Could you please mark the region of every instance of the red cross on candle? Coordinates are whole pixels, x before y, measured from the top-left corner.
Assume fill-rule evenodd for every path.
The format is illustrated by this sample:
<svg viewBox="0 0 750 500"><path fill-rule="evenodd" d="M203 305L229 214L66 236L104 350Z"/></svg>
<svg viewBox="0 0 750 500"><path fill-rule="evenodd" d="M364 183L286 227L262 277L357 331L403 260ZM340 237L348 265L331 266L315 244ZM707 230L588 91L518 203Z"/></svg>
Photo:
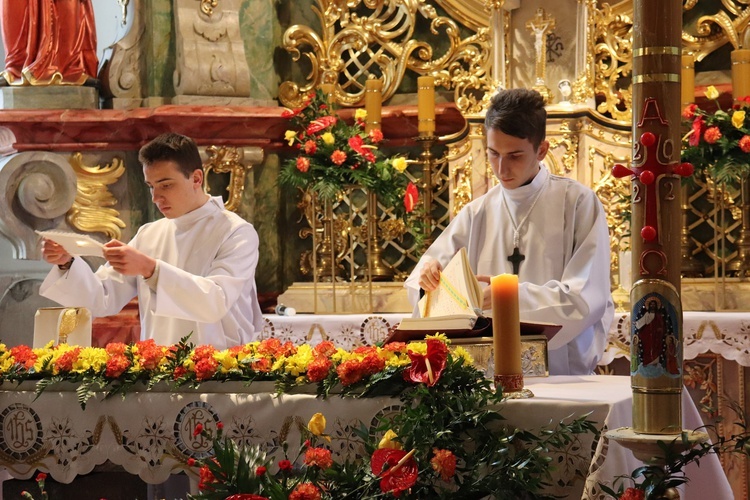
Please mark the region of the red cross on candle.
<svg viewBox="0 0 750 500"><path fill-rule="evenodd" d="M686 177L693 174L693 166L689 163L669 163L660 161L660 156L668 159L670 155L664 153L668 146L675 148L674 144L663 144L662 137L650 132L643 132L638 139L639 145L634 156L634 163L639 163L630 168L617 163L613 168L612 173L617 179L630 175L633 179L637 178L645 187L645 200L644 221L641 231L641 236L646 243L658 242L658 192L657 188L659 179L666 175L676 175ZM642 116L637 126L641 129L646 121L655 120L666 129L668 124L661 115L656 99L648 97L644 104Z"/></svg>

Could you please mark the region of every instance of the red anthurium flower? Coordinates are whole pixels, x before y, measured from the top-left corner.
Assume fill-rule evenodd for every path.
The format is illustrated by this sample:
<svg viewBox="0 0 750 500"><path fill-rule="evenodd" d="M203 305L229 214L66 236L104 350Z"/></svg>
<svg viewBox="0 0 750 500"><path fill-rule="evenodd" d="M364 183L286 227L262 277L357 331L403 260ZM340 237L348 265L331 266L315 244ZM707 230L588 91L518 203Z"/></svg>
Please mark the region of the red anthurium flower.
<svg viewBox="0 0 750 500"><path fill-rule="evenodd" d="M381 478L380 485L381 491L385 493L391 492L396 496L412 487L416 483L418 475L418 467L416 462L412 457L414 450L407 453L406 451L385 448L374 451L371 460L371 469L374 474Z"/></svg>
<svg viewBox="0 0 750 500"><path fill-rule="evenodd" d="M412 363L410 367L404 371L404 379L416 383L425 383L429 386L433 386L438 380L447 363L448 348L444 343L436 339L427 339L427 353L424 355L410 351L407 353L410 358Z"/></svg>
<svg viewBox="0 0 750 500"><path fill-rule="evenodd" d="M696 118L692 124L692 132L689 138L689 145L694 147L699 145L701 137L705 128L705 121L701 118Z"/></svg>
<svg viewBox="0 0 750 500"><path fill-rule="evenodd" d="M366 151L363 147L364 143L363 139L360 135L356 135L349 138L348 141L349 146L356 152L360 154L360 155L364 155Z"/></svg>
<svg viewBox="0 0 750 500"><path fill-rule="evenodd" d="M409 182L406 189L404 197L404 203L405 209L407 213L411 213L414 209L418 200L418 191L416 186L411 182Z"/></svg>
<svg viewBox="0 0 750 500"><path fill-rule="evenodd" d="M640 489L635 488L627 488L619 498L619 500L645 500L645 491Z"/></svg>
<svg viewBox="0 0 750 500"><path fill-rule="evenodd" d="M337 118L333 116L325 116L313 121L307 128L306 131L308 135L314 134L333 125L337 122Z"/></svg>

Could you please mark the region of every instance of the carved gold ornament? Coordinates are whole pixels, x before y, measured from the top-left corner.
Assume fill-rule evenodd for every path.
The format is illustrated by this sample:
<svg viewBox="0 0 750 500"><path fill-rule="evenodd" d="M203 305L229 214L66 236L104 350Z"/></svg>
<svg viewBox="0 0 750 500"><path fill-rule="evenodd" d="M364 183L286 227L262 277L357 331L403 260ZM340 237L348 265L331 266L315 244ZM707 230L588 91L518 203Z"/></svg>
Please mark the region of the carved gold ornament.
<svg viewBox="0 0 750 500"><path fill-rule="evenodd" d="M204 177L204 188L207 193L210 193L210 188L208 182L208 177L211 172L219 174L230 174L229 184L226 189L229 194L228 199L225 203L225 209L235 212L240 206L245 184L245 179L247 171L253 165L247 166L243 163L244 155L244 151L242 148L217 146L210 146L206 148L207 161L203 163Z"/></svg>
<svg viewBox="0 0 750 500"><path fill-rule="evenodd" d="M125 171L124 165L121 159L115 157L111 164L102 167L98 166L90 167L85 165L81 153L74 153L69 161L77 177L77 191L75 201L66 216L67 222L73 227L83 232L101 232L112 238L121 239L121 230L127 225L119 218L120 212L113 208L117 203L117 199L109 190L108 186L117 182Z"/></svg>
<svg viewBox="0 0 750 500"><path fill-rule="evenodd" d="M746 1L724 0L716 3L716 7L724 7L714 14L701 16L693 23L683 26L682 38L683 42L683 49L693 54L696 61L700 61L709 54L727 43L731 43L734 49L748 48L748 24L750 20L750 9L748 9ZM684 5L683 10L687 13L696 6L698 0L687 0Z"/></svg>
<svg viewBox="0 0 750 500"><path fill-rule="evenodd" d="M323 83L336 84L335 96L338 103L345 106L354 106L363 103L365 82L370 75L383 79L382 97L385 102L399 89L407 69L419 75L433 75L436 79L436 85L453 90L456 104L464 112L479 112L482 95L490 89L492 83L488 73L490 60L489 36L487 27L477 29L475 34L462 38L459 25L452 19L438 15L434 7L425 0L352 0L346 3L333 0L315 0L313 9L319 17L322 28L320 34L309 26L294 25L284 33L282 45L297 62L304 54L311 66L305 83L301 85L290 81L281 83L278 99L287 107L299 107L307 93ZM431 41L416 39L415 25L423 19L429 22ZM444 47L439 54L432 45Z"/></svg>
<svg viewBox="0 0 750 500"><path fill-rule="evenodd" d="M213 11L218 5L218 0L201 0L200 8L202 13L209 17L213 15Z"/></svg>

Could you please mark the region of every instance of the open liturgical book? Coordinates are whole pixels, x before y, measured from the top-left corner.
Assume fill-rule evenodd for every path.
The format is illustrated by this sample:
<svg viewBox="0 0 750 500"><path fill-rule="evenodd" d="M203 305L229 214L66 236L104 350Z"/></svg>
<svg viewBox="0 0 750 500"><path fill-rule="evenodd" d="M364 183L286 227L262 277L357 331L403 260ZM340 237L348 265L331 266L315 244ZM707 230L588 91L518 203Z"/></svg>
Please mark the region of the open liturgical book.
<svg viewBox="0 0 750 500"><path fill-rule="evenodd" d="M394 332L393 336L388 340L412 340L423 337L425 333L444 332L450 337L475 337L492 335L491 319L483 316L483 290L469 264L466 248L461 248L441 273L439 287L427 293L419 300L418 307L421 318L404 318ZM521 335L545 335L549 340L561 329L561 325L533 322L521 322Z"/></svg>

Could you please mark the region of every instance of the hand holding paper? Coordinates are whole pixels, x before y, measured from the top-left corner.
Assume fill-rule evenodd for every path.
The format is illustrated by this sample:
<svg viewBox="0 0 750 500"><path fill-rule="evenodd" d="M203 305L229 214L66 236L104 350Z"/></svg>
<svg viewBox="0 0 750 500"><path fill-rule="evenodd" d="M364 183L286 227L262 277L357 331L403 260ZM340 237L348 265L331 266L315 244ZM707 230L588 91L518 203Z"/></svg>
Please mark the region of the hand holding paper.
<svg viewBox="0 0 750 500"><path fill-rule="evenodd" d="M52 258L58 257L62 259L59 248L51 245L43 245L43 255L46 261L55 264L63 264L70 260L71 256L75 257L82 256L92 256L103 257L102 248L102 244L89 236L70 232L54 230L46 231L35 231L46 240L54 242L67 253L67 258L62 262L54 262L50 260L45 253L45 247L48 247L49 255Z"/></svg>
<svg viewBox="0 0 750 500"><path fill-rule="evenodd" d="M146 278L150 277L153 273L156 265L155 259L120 241L113 239L103 246L103 255L114 269L124 275L132 276L136 276L140 275Z"/></svg>

